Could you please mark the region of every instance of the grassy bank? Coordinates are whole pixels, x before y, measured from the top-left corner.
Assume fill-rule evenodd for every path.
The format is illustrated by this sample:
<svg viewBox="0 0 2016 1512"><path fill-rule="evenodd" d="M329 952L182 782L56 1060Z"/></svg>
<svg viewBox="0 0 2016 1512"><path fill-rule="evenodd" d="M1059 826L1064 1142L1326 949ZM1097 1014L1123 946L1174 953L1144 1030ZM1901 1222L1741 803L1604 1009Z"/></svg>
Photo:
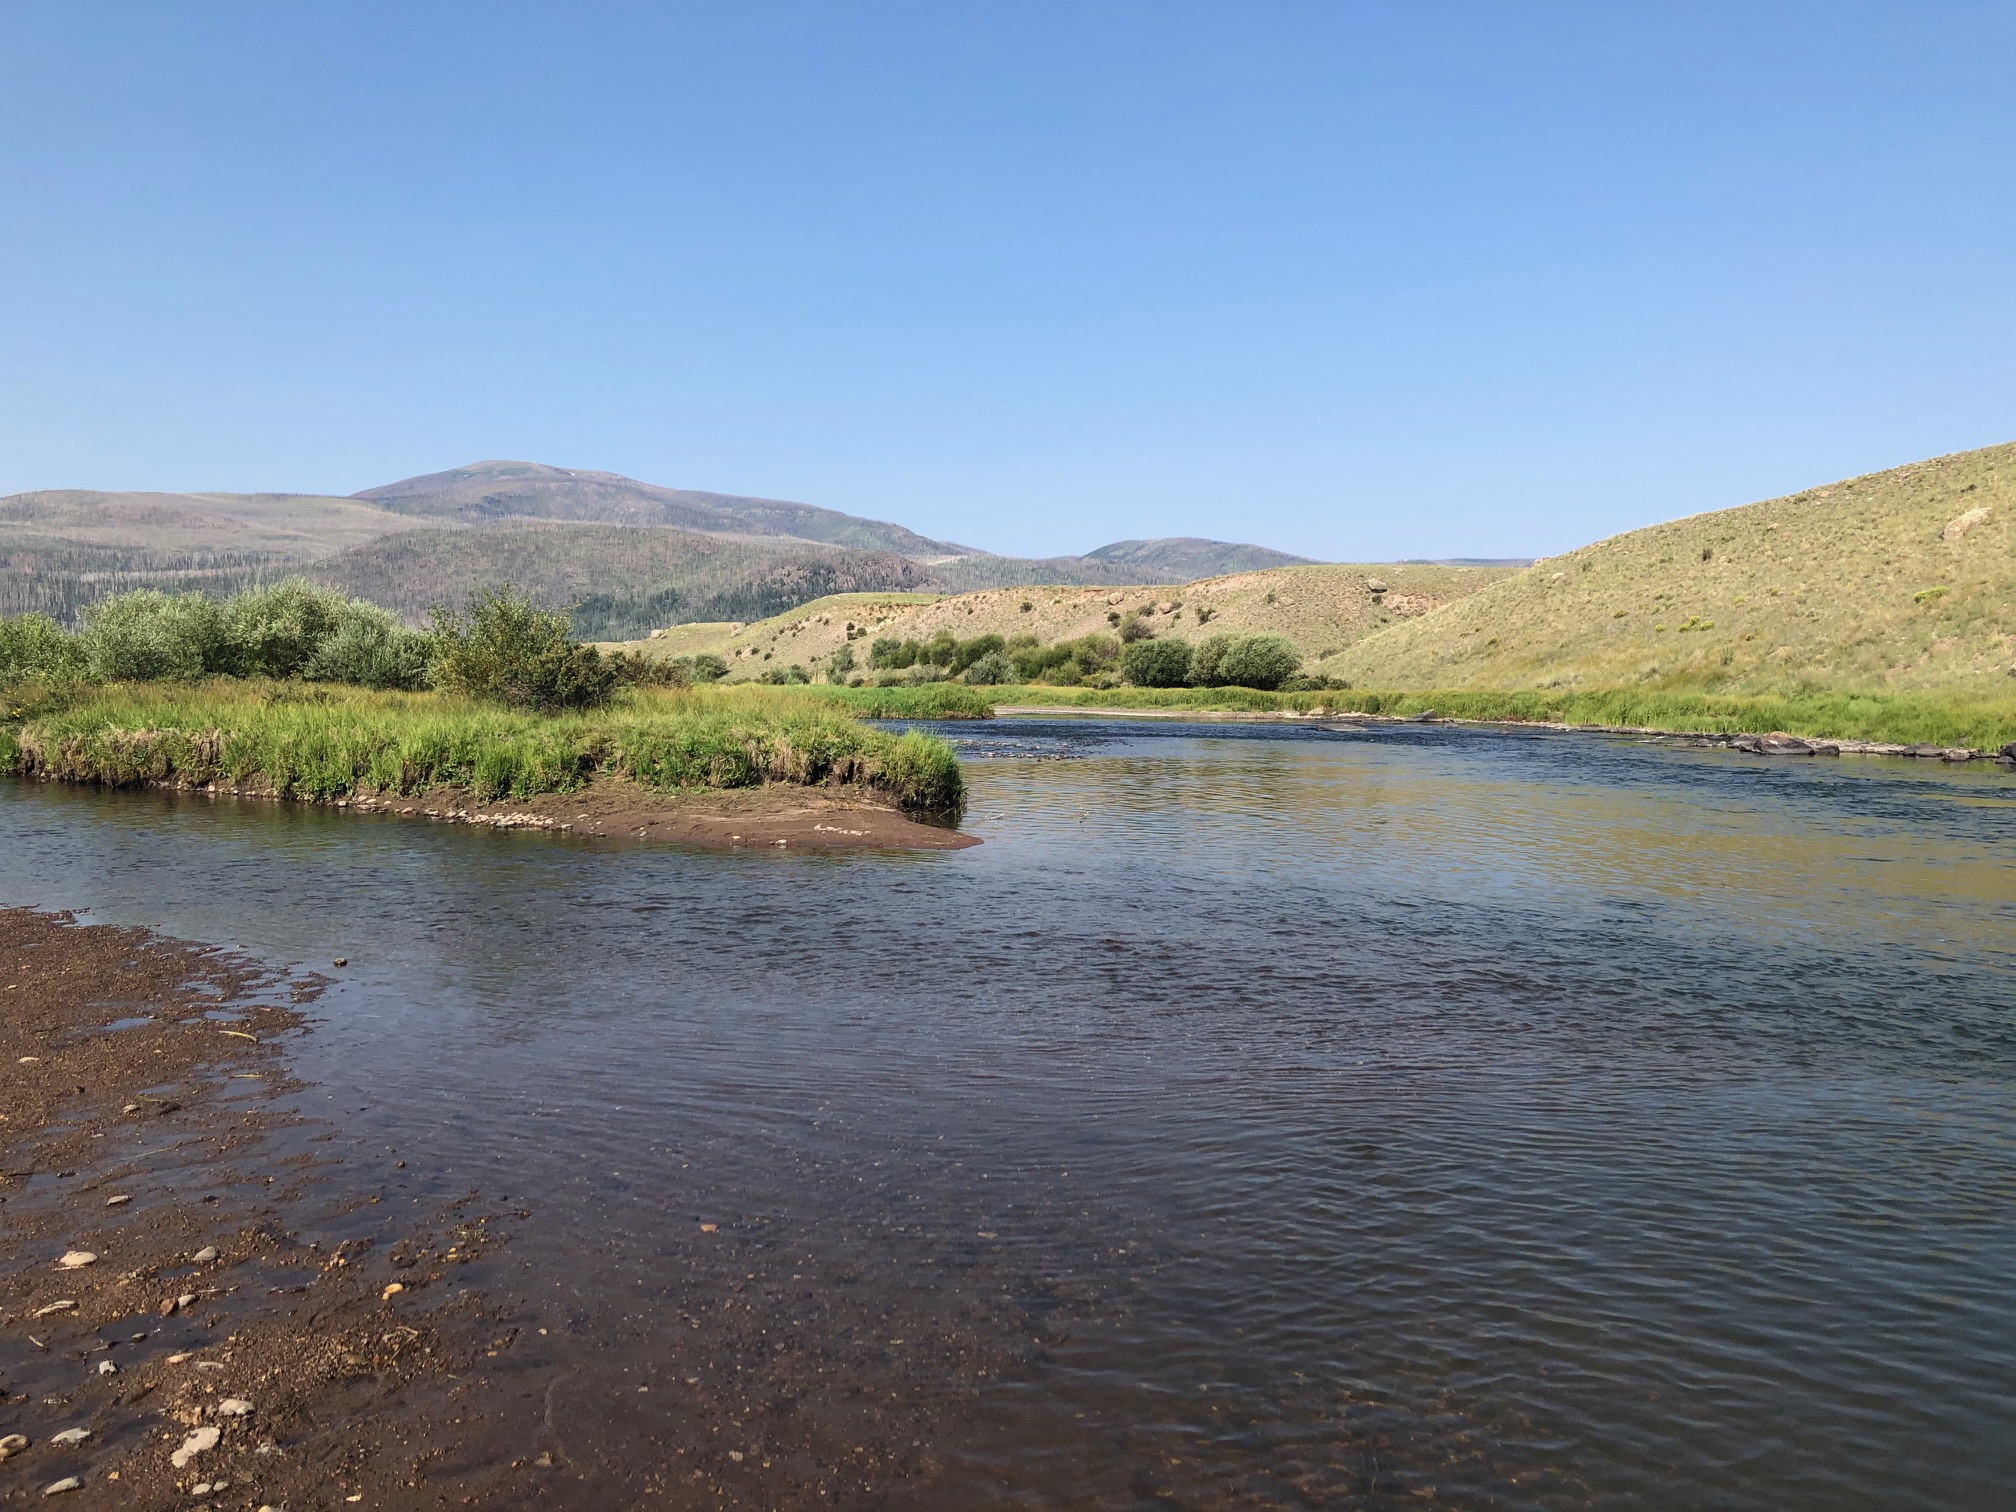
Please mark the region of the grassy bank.
<svg viewBox="0 0 2016 1512"><path fill-rule="evenodd" d="M0 771L118 787L153 782L195 787L214 785L308 799L419 793L438 787L466 788L482 801L572 791L602 772L629 777L662 791L844 781L883 791L908 808L936 811L955 809L964 794L960 768L949 745L926 735L877 730L836 705L761 688L626 691L607 707L584 713L546 715L495 708L452 695L220 680L181 684L120 684L51 690L15 689L13 704L0 708Z"/></svg>
<svg viewBox="0 0 2016 1512"><path fill-rule="evenodd" d="M1757 696L1627 690L1486 691L1468 690L1399 693L1359 690L1288 694L1239 689L1064 689L1044 687L980 688L996 704L1251 712L1323 710L1407 715L1433 710L1445 716L1483 720L1619 725L1669 730L1729 733L1786 732L1806 736L1914 744L1927 743L1991 750L2016 739L2016 696L1981 700L1946 694L1849 694L1820 691Z"/></svg>
<svg viewBox="0 0 2016 1512"><path fill-rule="evenodd" d="M991 717L995 705L1000 701L996 689L948 682L905 687L882 688L817 685L792 691L821 703L840 707L860 718L885 720L904 719L982 719Z"/></svg>

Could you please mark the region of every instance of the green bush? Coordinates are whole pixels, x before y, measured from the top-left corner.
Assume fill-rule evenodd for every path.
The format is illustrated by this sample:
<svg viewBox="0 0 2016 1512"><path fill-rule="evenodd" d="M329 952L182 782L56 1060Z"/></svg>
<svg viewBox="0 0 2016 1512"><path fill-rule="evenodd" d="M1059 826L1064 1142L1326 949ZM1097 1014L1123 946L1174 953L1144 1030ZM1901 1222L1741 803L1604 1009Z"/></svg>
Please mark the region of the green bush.
<svg viewBox="0 0 2016 1512"><path fill-rule="evenodd" d="M29 678L48 679L69 679L83 676L87 670L86 654L79 641L46 615L31 613L12 618L0 617L0 687Z"/></svg>
<svg viewBox="0 0 2016 1512"><path fill-rule="evenodd" d="M541 610L509 584L476 593L462 612L439 606L431 613L436 651L433 674L437 686L503 705L546 712L592 708L605 702L622 677L622 667L593 648L570 640L568 616Z"/></svg>
<svg viewBox="0 0 2016 1512"><path fill-rule="evenodd" d="M1189 681L1191 666L1191 649L1185 642L1172 638L1138 639L1125 647L1119 669L1123 677L1137 686L1159 688L1183 686Z"/></svg>
<svg viewBox="0 0 2016 1512"><path fill-rule="evenodd" d="M1227 632L1205 637L1192 648L1190 679L1195 686L1211 687L1224 685L1221 671L1223 658L1235 638Z"/></svg>
<svg viewBox="0 0 2016 1512"><path fill-rule="evenodd" d="M966 684L981 686L1005 684L1013 681L1015 674L1013 665L1002 650L991 650L974 660L965 670L963 677Z"/></svg>
<svg viewBox="0 0 2016 1512"><path fill-rule="evenodd" d="M340 594L292 577L277 584L244 590L230 597L222 607L222 637L216 664L207 669L241 677L291 678L301 676L322 645L336 633L349 607Z"/></svg>
<svg viewBox="0 0 2016 1512"><path fill-rule="evenodd" d="M1005 647L1005 653L1013 666L1017 681L1024 683L1049 682L1067 686L1077 686L1099 675L1113 670L1120 654L1120 643L1113 637L1094 633L1074 641L1059 642L1049 646L1038 645L1033 637L1019 637Z"/></svg>
<svg viewBox="0 0 2016 1512"><path fill-rule="evenodd" d="M1192 652L1191 681L1200 686L1235 686L1266 690L1276 689L1298 671L1302 659L1291 643L1279 635L1222 633L1205 638Z"/></svg>
<svg viewBox="0 0 2016 1512"><path fill-rule="evenodd" d="M343 605L330 631L320 641L299 671L306 680L345 683L368 688L392 690L416 690L428 686L434 646L430 636L404 629L390 613L360 600Z"/></svg>
<svg viewBox="0 0 2016 1512"><path fill-rule="evenodd" d="M940 669L946 677L958 676L983 657L1002 652L1009 644L1000 634L989 633L961 642L948 631L942 631L924 641L883 638L875 640L870 647L868 667L878 671L898 671L920 668ZM848 665L844 670L852 670L851 652Z"/></svg>
<svg viewBox="0 0 2016 1512"><path fill-rule="evenodd" d="M618 652L612 659L619 662L624 680L642 686L694 686L714 683L725 677L729 670L728 663L719 656L705 653L669 658L625 658Z"/></svg>
<svg viewBox="0 0 2016 1512"><path fill-rule="evenodd" d="M79 637L91 676L110 681L189 680L224 669L225 617L219 605L196 592L170 596L154 590L142 590L100 600L85 611L85 627Z"/></svg>

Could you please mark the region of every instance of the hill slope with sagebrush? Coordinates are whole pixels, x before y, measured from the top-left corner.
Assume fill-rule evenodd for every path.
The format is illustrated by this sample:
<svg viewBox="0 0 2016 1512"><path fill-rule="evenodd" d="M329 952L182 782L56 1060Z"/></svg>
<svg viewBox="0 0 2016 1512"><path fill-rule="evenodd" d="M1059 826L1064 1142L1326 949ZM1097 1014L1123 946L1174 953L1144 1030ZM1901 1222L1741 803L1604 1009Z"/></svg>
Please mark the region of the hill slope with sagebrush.
<svg viewBox="0 0 2016 1512"><path fill-rule="evenodd" d="M1195 642L1220 632L1282 634L1295 644L1310 671L1329 672L1347 648L1374 633L1482 591L1506 577L1506 570L1411 564L1350 565L1317 564L1235 574L1180 584L1084 587L1065 585L989 589L947 597L861 593L816 600L760 622L743 625L688 624L632 647L648 655L716 654L730 661L731 675L756 676L769 664L811 669L852 638L862 655L875 638L926 641L942 632L964 641L981 635L1032 636L1044 645L1115 631L1119 621L1135 616L1155 635Z"/></svg>
<svg viewBox="0 0 2016 1512"><path fill-rule="evenodd" d="M1759 693L1800 690L2008 692L2016 659L2016 443L1933 459L1746 506L1698 515L1609 538L1538 564L1474 596L1366 638L1337 661L1337 671L1365 687L1476 689L1633 687Z"/></svg>

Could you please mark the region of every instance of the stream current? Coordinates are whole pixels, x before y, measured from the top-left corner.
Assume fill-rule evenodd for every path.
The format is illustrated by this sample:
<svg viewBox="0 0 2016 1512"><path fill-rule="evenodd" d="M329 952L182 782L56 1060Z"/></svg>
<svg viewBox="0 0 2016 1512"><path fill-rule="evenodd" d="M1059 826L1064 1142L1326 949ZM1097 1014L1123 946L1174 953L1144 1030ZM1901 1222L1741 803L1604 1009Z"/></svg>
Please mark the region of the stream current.
<svg viewBox="0 0 2016 1512"><path fill-rule="evenodd" d="M1997 770L1862 759L1780 761L1603 738L1417 727L1356 731L1056 720L943 725L967 758L975 849L944 853L713 852L365 818L288 805L0 784L0 904L60 908L316 967L348 958L295 1054L303 1108L357 1146L408 1157L399 1191L433 1197L479 1188L529 1213L507 1253L516 1303L548 1326L573 1432L604 1454L663 1453L696 1311L778 1287L750 1346L822 1359L817 1388L737 1419L751 1471L887 1410L889 1455L934 1507L2006 1508L2016 1479L2016 780Z"/></svg>

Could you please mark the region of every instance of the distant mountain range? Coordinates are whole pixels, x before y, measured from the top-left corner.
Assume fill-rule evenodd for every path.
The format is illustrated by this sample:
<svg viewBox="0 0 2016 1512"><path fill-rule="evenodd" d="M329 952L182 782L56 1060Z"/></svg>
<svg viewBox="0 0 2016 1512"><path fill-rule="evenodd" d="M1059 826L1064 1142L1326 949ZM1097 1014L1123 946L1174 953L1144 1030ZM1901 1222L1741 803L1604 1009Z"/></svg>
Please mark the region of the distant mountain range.
<svg viewBox="0 0 2016 1512"><path fill-rule="evenodd" d="M761 619L827 593L857 591L962 591L1024 585L1120 585L1168 582L1303 563L1308 559L1258 546L1185 537L1117 542L1081 556L1015 559L920 535L902 526L795 502L664 487L609 473L511 461L489 461L370 488L348 498L308 495L47 491L0 498L0 614L39 610L72 622L96 598L139 586L219 592L295 571L418 617L431 604L508 577L552 606L572 608L581 634L619 639L678 622Z"/></svg>

